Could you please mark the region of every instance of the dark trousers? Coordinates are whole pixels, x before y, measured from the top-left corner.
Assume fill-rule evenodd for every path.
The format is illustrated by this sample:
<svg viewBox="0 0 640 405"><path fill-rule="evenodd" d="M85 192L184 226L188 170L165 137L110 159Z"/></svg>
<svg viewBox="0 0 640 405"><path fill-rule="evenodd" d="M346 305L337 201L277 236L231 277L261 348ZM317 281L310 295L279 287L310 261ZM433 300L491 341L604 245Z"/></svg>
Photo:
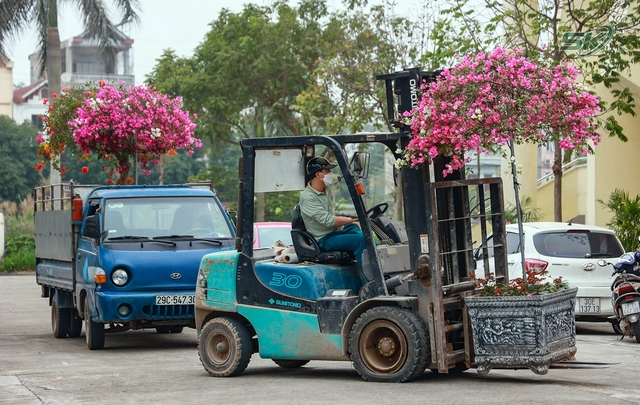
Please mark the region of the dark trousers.
<svg viewBox="0 0 640 405"><path fill-rule="evenodd" d="M360 228L353 224L347 224L342 229L330 233L321 238L318 242L320 249L324 251L344 251L353 252L359 267L362 269L362 254L366 247L364 238Z"/></svg>

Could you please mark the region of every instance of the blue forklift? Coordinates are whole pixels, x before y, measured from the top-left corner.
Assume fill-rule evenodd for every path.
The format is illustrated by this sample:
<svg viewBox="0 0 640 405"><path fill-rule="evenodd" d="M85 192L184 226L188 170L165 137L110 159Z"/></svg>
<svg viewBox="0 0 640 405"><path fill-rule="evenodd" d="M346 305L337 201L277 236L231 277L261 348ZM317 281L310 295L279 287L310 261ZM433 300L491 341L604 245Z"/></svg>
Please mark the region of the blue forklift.
<svg viewBox="0 0 640 405"><path fill-rule="evenodd" d="M466 179L463 171L456 172L443 179L441 174L449 159L436 157L433 167L404 168L399 171L404 211L404 221L395 221L385 214L390 204L383 202L366 207L362 196L369 169L370 156L365 144L381 143L398 159L397 150L408 145L412 135L400 128L398 132L323 136L305 136L245 139L241 143L243 153L239 166L240 175L236 251L214 252L203 257L197 278L195 311L199 356L206 371L214 377L238 376L246 369L254 352L284 368L302 367L312 360L348 360L364 380L376 382L406 382L419 376L427 369L441 373L460 372L474 366L473 342L464 297L473 293L475 288L472 221L480 221L481 242L486 254L487 221L491 223L493 238L491 250L497 280L508 280L504 243L505 233L503 211L502 181L498 178ZM333 155L341 180L346 186L366 243L361 270L349 252L323 252L307 231L296 206L292 214L292 241L299 260L295 263L276 262L274 249L253 249L254 196L257 192L303 190L307 181L304 169L308 161L318 155L319 151ZM409 69L377 77L386 84L389 118L400 126L397 116L415 106L420 83L433 81L438 73Z"/></svg>

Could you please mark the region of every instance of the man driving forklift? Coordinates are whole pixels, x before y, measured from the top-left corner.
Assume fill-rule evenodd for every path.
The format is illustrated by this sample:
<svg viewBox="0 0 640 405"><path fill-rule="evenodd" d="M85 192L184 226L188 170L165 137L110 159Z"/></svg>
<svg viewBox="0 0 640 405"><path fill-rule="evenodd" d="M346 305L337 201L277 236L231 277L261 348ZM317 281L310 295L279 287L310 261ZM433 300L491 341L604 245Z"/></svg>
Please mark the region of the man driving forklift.
<svg viewBox="0 0 640 405"><path fill-rule="evenodd" d="M356 224L357 218L341 216L335 216L333 206L326 187L333 182L333 174L330 170L337 166L321 156L310 160L306 166L306 173L311 179L305 188L301 193L299 202L302 218L307 230L316 240L322 251L345 251L353 253L360 268L362 269L362 254L366 247L362 231Z"/></svg>

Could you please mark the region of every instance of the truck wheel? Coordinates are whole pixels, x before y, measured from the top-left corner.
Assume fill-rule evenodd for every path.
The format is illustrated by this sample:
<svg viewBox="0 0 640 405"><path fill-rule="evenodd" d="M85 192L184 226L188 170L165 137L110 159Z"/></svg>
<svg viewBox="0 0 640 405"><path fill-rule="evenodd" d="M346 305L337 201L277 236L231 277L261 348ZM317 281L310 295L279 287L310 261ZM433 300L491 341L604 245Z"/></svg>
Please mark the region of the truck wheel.
<svg viewBox="0 0 640 405"><path fill-rule="evenodd" d="M59 338L64 338L67 336L71 320L71 312L69 308L58 308L55 301L55 295L52 300L51 311L51 320L54 337Z"/></svg>
<svg viewBox="0 0 640 405"><path fill-rule="evenodd" d="M89 299L85 298L84 309L84 318L85 334L87 346L90 350L98 350L104 347L105 340L105 336L104 325L100 323L96 323L92 321L89 312L89 305L88 300Z"/></svg>
<svg viewBox="0 0 640 405"><path fill-rule="evenodd" d="M170 333L170 327L168 326L160 326L155 328L157 332L157 333L162 334L166 334Z"/></svg>
<svg viewBox="0 0 640 405"><path fill-rule="evenodd" d="M633 323L633 330L635 337L637 343L640 343L640 320Z"/></svg>
<svg viewBox="0 0 640 405"><path fill-rule="evenodd" d="M170 328L170 333L172 333L177 334L182 333L184 327L182 326L174 326Z"/></svg>
<svg viewBox="0 0 640 405"><path fill-rule="evenodd" d="M299 368L309 363L309 360L288 360L272 359L277 365L283 368Z"/></svg>
<svg viewBox="0 0 640 405"><path fill-rule="evenodd" d="M198 350L200 359L204 367L210 375L217 377L225 377L238 375L244 371L248 365L250 361L252 353L252 346L251 337L248 332L246 327L239 321L235 319L226 317L222 317L212 319L205 324L201 331L198 341Z"/></svg>
<svg viewBox="0 0 640 405"><path fill-rule="evenodd" d="M83 320L78 314L77 310L73 309L70 309L70 324L68 330L68 335L71 339L80 336L82 328Z"/></svg>
<svg viewBox="0 0 640 405"><path fill-rule="evenodd" d="M428 336L426 326L419 316L411 311L395 307L376 307L364 312L356 321L351 331L349 343L350 357L355 369L364 380L375 382L406 382L423 374L429 362L430 353Z"/></svg>

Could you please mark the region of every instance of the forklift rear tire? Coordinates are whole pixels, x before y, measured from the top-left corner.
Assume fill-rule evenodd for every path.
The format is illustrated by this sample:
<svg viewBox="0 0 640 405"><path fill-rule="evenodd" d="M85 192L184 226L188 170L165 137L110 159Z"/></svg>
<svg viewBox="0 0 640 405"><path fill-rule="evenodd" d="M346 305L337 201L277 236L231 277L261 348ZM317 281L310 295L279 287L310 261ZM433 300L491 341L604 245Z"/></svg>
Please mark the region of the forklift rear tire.
<svg viewBox="0 0 640 405"><path fill-rule="evenodd" d="M204 367L209 374L216 377L227 377L239 375L245 370L250 361L252 353L252 344L251 337L245 326L239 321L235 319L226 317L220 317L209 320L202 328L198 341L198 351L200 359Z"/></svg>
<svg viewBox="0 0 640 405"><path fill-rule="evenodd" d="M277 365L283 368L299 368L309 363L309 360L290 360L272 359Z"/></svg>
<svg viewBox="0 0 640 405"><path fill-rule="evenodd" d="M87 346L90 350L98 350L104 348L105 339L105 335L104 324L100 323L93 322L90 315L89 310L89 305L88 300L89 299L85 298L84 307L84 318L85 334Z"/></svg>
<svg viewBox="0 0 640 405"><path fill-rule="evenodd" d="M359 317L352 328L349 344L350 350L350 357L355 369L364 380L374 382L405 382L420 376L426 369L430 358L429 341L426 326L420 317L412 311L395 307L378 307L367 310Z"/></svg>
<svg viewBox="0 0 640 405"><path fill-rule="evenodd" d="M51 316L52 330L55 338L63 338L67 337L68 332L71 320L71 310L68 308L58 308L55 301L55 295L52 300L51 309Z"/></svg>
<svg viewBox="0 0 640 405"><path fill-rule="evenodd" d="M71 339L80 336L82 330L83 322L82 318L78 314L77 309L70 309L70 324L68 330L68 335Z"/></svg>

